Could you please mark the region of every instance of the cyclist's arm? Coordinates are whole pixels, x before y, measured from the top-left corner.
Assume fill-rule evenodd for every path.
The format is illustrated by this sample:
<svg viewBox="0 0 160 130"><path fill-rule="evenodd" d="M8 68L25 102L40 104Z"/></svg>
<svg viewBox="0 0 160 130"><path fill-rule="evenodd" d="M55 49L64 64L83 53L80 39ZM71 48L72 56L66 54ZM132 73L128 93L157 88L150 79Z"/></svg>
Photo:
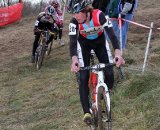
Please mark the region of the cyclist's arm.
<svg viewBox="0 0 160 130"><path fill-rule="evenodd" d="M116 36L112 27L113 26L108 26L107 20L106 19L104 13L101 12L99 16L100 24L104 26L104 30L105 30L108 36L112 43L112 45L115 51L115 49L120 49L119 42Z"/></svg>
<svg viewBox="0 0 160 130"><path fill-rule="evenodd" d="M78 23L75 18L72 18L69 25L69 34L70 44L69 42L70 48L70 55L71 57L76 56L77 56L77 43L78 29Z"/></svg>
<svg viewBox="0 0 160 130"><path fill-rule="evenodd" d="M109 37L112 43L112 45L115 51L115 59L118 59L114 62L116 62L116 66L118 67L123 64L125 63L125 62L122 56L120 49L119 42L113 30L112 26L106 26L109 24L105 22L107 22L107 21L104 14L102 12L100 15L100 19L99 17L101 25L103 25L105 30Z"/></svg>
<svg viewBox="0 0 160 130"><path fill-rule="evenodd" d="M79 67L77 53L77 44L78 30L78 23L75 18L72 18L72 19L69 25L69 31L70 45L70 53L72 61L71 67L71 71L74 72L78 72L80 68Z"/></svg>

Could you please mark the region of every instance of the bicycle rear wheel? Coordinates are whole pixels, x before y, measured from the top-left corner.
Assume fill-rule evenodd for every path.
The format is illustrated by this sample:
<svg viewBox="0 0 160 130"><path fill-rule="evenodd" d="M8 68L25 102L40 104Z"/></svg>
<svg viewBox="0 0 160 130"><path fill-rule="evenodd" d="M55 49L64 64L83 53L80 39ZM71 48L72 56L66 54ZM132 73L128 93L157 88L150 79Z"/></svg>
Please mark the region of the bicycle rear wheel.
<svg viewBox="0 0 160 130"><path fill-rule="evenodd" d="M111 99L107 99L107 98L106 94L110 94L108 93L106 93L104 89L104 87L100 86L98 90L97 96L98 108L98 126L99 130L111 130L111 113L108 106L109 105L111 104L107 102Z"/></svg>

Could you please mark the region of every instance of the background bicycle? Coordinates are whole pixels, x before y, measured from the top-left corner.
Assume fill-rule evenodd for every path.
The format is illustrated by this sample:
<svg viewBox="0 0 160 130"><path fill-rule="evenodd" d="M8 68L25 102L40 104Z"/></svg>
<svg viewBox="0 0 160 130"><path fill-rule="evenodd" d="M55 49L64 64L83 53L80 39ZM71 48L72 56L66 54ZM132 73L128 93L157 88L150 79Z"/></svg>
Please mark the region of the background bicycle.
<svg viewBox="0 0 160 130"><path fill-rule="evenodd" d="M57 32L53 32L49 31L47 28L44 30L40 30L41 32L40 40L39 41L39 45L36 50L35 61L37 70L38 69L40 69L42 65L44 56L46 52L47 57L49 55L52 47L53 41L53 40L50 42L47 46L47 43L51 35L52 36L53 34L53 39L54 39L56 40L57 38Z"/></svg>

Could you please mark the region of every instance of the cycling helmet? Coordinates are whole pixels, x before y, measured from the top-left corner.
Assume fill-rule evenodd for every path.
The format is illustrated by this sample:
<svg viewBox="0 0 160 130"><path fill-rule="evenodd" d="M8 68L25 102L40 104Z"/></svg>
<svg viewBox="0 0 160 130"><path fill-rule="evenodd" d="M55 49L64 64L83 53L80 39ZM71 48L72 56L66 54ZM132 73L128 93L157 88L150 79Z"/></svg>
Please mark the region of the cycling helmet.
<svg viewBox="0 0 160 130"><path fill-rule="evenodd" d="M86 6L90 4L90 1L88 0L68 0L68 5L67 3L68 7L68 12L71 13L78 13L82 11L82 10L86 8Z"/></svg>
<svg viewBox="0 0 160 130"><path fill-rule="evenodd" d="M57 0L51 0L50 3L54 8L57 8L59 4Z"/></svg>
<svg viewBox="0 0 160 130"><path fill-rule="evenodd" d="M52 15L54 14L55 10L53 6L50 5L45 8L45 13L51 16Z"/></svg>

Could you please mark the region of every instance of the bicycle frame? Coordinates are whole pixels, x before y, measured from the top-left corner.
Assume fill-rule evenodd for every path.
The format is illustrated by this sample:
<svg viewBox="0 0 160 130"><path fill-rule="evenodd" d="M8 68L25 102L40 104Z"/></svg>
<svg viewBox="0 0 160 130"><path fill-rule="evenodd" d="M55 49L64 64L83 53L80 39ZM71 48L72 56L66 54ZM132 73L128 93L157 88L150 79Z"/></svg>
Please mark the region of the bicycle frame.
<svg viewBox="0 0 160 130"><path fill-rule="evenodd" d="M46 46L45 48L46 44L47 40L48 42L49 37L49 33L47 29L45 30L40 30L41 32L40 37L38 42L39 44L36 50L36 57L35 55L36 63L36 68L39 69L41 68L44 56L46 50Z"/></svg>
<svg viewBox="0 0 160 130"><path fill-rule="evenodd" d="M80 70L90 70L90 75L89 86L91 98L90 103L91 107L90 111L92 115L93 119L93 126L92 124L90 125L91 129L99 127L98 128L100 129L104 127L106 127L110 130L111 114L110 97L110 96L107 84L104 81L104 74L103 70L107 67L115 66L115 64L113 63L109 63L107 64L103 63L99 63L94 65L85 67L81 67ZM93 79L97 79L97 84L95 85L94 81ZM92 74L96 74L96 77L98 78L93 77L95 78L92 77ZM102 111L104 110L106 116L103 116L103 115ZM103 108L102 104L104 100L105 105ZM105 125L106 123L106 126L102 126ZM96 92L95 90L96 88Z"/></svg>
<svg viewBox="0 0 160 130"><path fill-rule="evenodd" d="M111 125L111 106L109 89L106 83L105 84L104 69L107 67L115 66L115 63L103 63L95 64L94 56L94 52L92 49L90 55L91 57L90 66L85 67L81 67L80 70L88 70L90 71L90 75L88 85L90 93L90 111L92 115L93 119L93 124L90 125L90 127L92 130L96 130L98 128L100 129L107 128L107 130L111 130L110 123ZM103 104L104 101L104 106Z"/></svg>
<svg viewBox="0 0 160 130"><path fill-rule="evenodd" d="M47 43L49 40L51 35L53 35L55 38L57 35L57 33L53 32L52 32L46 28L43 30L37 29L41 32L40 36L39 41L38 40L39 45L36 50L36 55L35 57L36 61L36 65L37 69L41 69L39 68L43 65L42 64L44 58L45 52L47 56L48 56L51 50L52 44L52 40L48 45Z"/></svg>
<svg viewBox="0 0 160 130"><path fill-rule="evenodd" d="M57 35L57 33L53 32L52 32L46 28L47 29L42 30L38 29L41 33L41 36L39 42L41 40L42 41L41 38L44 38L45 40L45 44L49 39L49 38L52 34L55 38ZM40 44L42 45L43 43Z"/></svg>
<svg viewBox="0 0 160 130"><path fill-rule="evenodd" d="M47 42L49 38L49 34L48 30L44 30L43 32L42 30L41 37L41 42L40 43L41 45L45 43L46 45L46 41ZM43 42L43 39L45 39L45 42Z"/></svg>
<svg viewBox="0 0 160 130"><path fill-rule="evenodd" d="M96 77L98 77L97 81L96 82L97 82L96 86L93 86L97 89L96 90L95 94L96 92L95 96L93 91L93 98L96 98L94 99L96 104L96 109L98 110L98 108L97 105L98 107L97 96L98 90L100 86L103 86L104 88L107 99L108 105L107 103L109 112L110 110L110 99L109 94L106 93L110 93L109 92L108 88L105 82L104 81L104 74L103 70L99 71L100 70L96 71L98 70L91 70L91 74L92 73L96 74ZM94 56L95 53L92 49L90 55L91 53L91 65L94 66L95 65ZM99 67L105 67L105 65L101 63ZM92 78L91 78L91 80L96 80ZM91 81L91 82L95 82L95 81ZM91 83L93 84L95 83Z"/></svg>
<svg viewBox="0 0 160 130"><path fill-rule="evenodd" d="M112 67L116 65L115 63L103 63L95 64L94 59L94 53L95 52L91 51L91 59L90 66L85 67L81 67L80 70L88 70L90 71L90 75L88 83L89 90L90 92L89 96L90 106L90 111L92 115L93 118L92 123L94 123L90 125L90 128L93 130L98 130L95 128L111 130L111 107L110 94L109 89L105 81L104 69L108 67Z"/></svg>
<svg viewBox="0 0 160 130"><path fill-rule="evenodd" d="M104 81L104 75L103 70L99 71L95 71L92 73L96 73L98 78L97 80L98 80L96 88L96 107L98 111L98 107L97 96L98 90L101 85L104 89L105 93L105 94L107 98L107 101L108 105L107 103L108 107L108 111L110 111L110 100L109 91L107 86L105 82ZM100 64L100 66L103 66L103 64Z"/></svg>
<svg viewBox="0 0 160 130"><path fill-rule="evenodd" d="M96 93L93 93L93 98L95 96L96 101L95 102L96 108L98 111L98 108L97 95L99 87L102 86L104 88L105 94L107 98L107 104L108 102L107 107L108 105L108 111L110 111L110 100L109 91L107 86L105 82L104 81L104 74L103 70L98 71L100 70L96 70L97 67L98 68L105 68L105 64L100 63L102 64L98 64L92 67L95 68L95 69L92 69L91 72L97 74L97 78L98 76L97 81L97 85L95 86L96 90Z"/></svg>

